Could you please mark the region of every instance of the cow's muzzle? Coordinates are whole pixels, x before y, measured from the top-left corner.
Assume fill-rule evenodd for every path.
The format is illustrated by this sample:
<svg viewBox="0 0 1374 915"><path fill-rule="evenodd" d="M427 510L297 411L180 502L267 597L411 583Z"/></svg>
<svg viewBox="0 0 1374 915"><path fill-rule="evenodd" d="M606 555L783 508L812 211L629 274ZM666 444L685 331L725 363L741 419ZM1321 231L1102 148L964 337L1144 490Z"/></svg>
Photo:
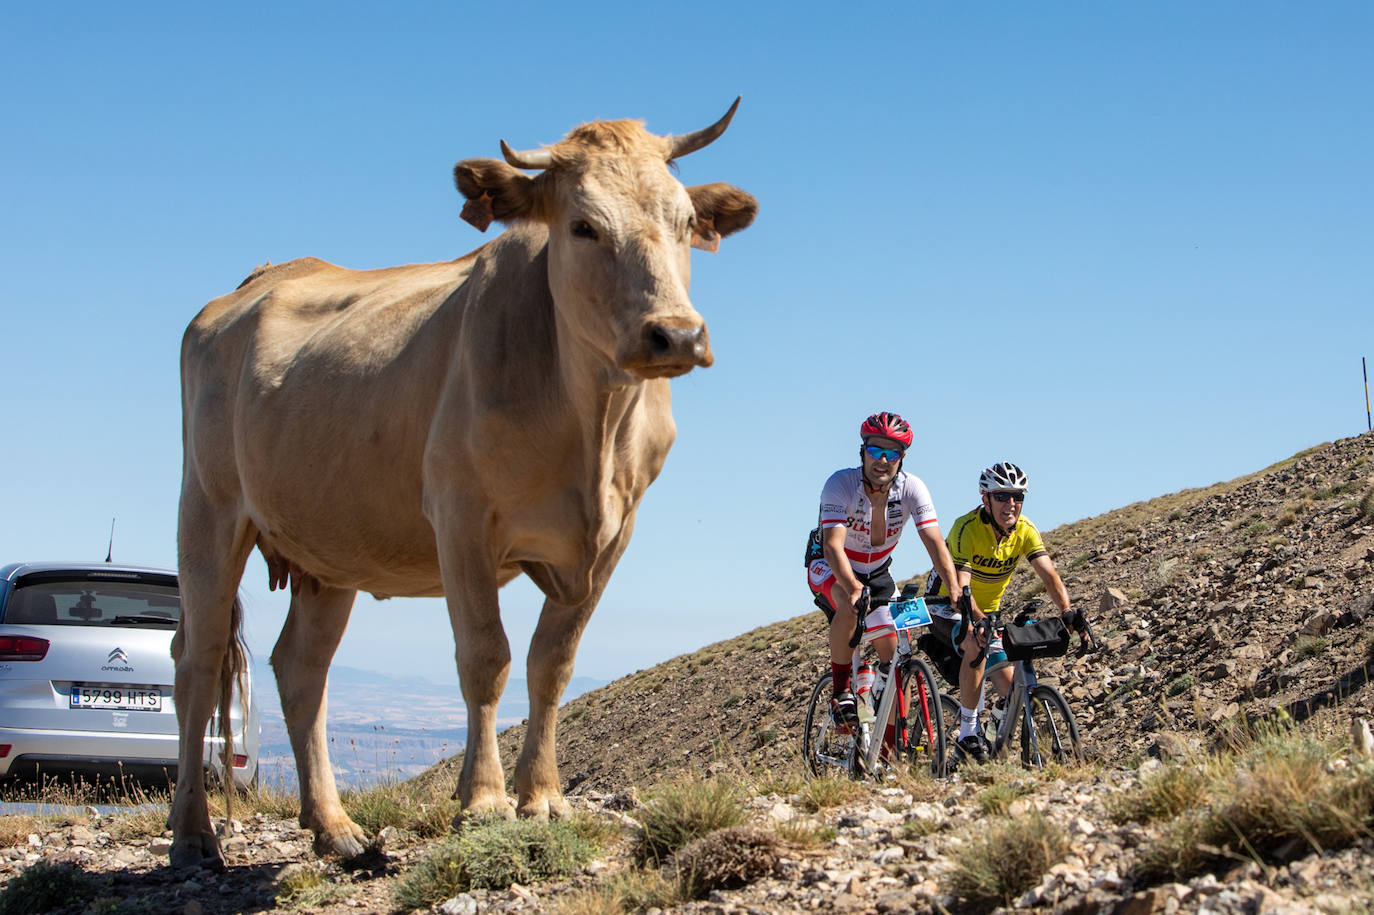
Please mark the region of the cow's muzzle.
<svg viewBox="0 0 1374 915"><path fill-rule="evenodd" d="M646 322L634 347L620 361L620 367L647 378L660 377L672 377L686 373L696 367L709 367L714 360L709 341L709 334L700 319L657 319Z"/></svg>

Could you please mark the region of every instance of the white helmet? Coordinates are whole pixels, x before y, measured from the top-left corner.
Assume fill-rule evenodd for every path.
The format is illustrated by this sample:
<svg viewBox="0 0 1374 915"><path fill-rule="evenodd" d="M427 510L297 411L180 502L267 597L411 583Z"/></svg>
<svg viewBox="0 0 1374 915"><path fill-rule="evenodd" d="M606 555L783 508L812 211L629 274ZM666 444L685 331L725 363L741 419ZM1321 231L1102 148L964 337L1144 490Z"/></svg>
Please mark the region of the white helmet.
<svg viewBox="0 0 1374 915"><path fill-rule="evenodd" d="M982 471L979 481L979 491L984 494L996 491L1014 490L1024 492L1028 490L1028 479L1025 473L1015 464L1008 461L995 463L990 467Z"/></svg>

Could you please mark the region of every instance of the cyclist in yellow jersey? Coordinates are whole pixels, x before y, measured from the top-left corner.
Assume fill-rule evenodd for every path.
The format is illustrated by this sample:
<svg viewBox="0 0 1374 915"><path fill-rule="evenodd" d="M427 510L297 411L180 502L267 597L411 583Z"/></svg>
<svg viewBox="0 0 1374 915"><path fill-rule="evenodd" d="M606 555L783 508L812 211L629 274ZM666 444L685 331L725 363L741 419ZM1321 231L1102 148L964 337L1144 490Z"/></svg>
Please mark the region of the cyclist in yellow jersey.
<svg viewBox="0 0 1374 915"><path fill-rule="evenodd" d="M1012 462L999 462L981 472L979 483L980 506L955 520L947 539L957 579L954 591L970 586L974 604L972 616L975 621L997 609L1020 558L1025 557L1044 584L1051 599L1064 612L1070 608L1069 596L1035 526L1021 514L1029 484L1025 473ZM960 665L960 734L956 745L964 755L981 762L987 758L978 722L983 706L981 687L985 664L993 666L992 679L1001 696L1009 695L1013 674L998 636L986 644L987 654L984 663L972 668L967 662ZM970 658L985 646L972 632L962 633L956 603L932 605L932 629ZM952 591L936 572L932 571L926 595L947 597Z"/></svg>

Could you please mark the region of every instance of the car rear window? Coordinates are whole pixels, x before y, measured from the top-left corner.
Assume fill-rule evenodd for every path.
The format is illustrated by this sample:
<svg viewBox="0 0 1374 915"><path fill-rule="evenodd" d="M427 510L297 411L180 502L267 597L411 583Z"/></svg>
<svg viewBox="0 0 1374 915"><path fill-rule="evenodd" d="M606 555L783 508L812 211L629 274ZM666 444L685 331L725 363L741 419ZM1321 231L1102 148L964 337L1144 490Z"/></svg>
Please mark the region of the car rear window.
<svg viewBox="0 0 1374 915"><path fill-rule="evenodd" d="M144 582L81 581L47 581L19 586L11 594L4 611L3 623L15 624L162 627L176 624L181 609L177 588Z"/></svg>

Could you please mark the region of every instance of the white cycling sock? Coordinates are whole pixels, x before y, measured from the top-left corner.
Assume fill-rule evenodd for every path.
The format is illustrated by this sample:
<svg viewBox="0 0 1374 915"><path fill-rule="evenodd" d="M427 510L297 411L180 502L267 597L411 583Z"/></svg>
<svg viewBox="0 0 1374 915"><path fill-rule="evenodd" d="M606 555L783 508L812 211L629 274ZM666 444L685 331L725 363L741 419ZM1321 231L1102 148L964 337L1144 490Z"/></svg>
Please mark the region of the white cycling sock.
<svg viewBox="0 0 1374 915"><path fill-rule="evenodd" d="M960 730L959 739L978 734L978 729L977 725L979 714L979 710L966 708L961 706L960 711Z"/></svg>

